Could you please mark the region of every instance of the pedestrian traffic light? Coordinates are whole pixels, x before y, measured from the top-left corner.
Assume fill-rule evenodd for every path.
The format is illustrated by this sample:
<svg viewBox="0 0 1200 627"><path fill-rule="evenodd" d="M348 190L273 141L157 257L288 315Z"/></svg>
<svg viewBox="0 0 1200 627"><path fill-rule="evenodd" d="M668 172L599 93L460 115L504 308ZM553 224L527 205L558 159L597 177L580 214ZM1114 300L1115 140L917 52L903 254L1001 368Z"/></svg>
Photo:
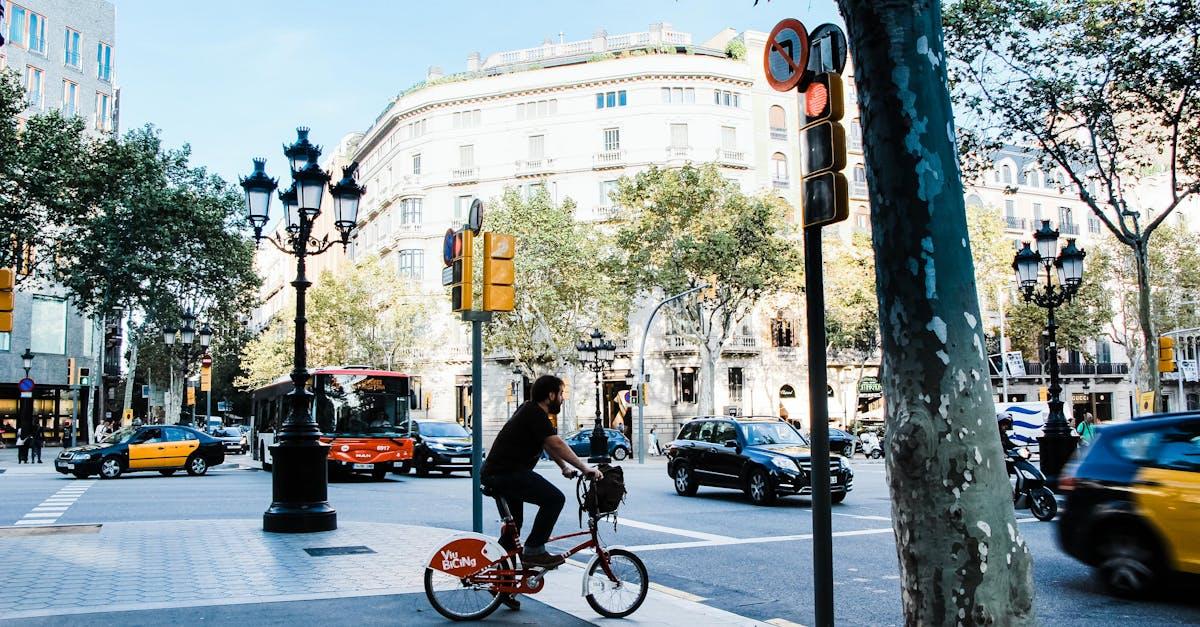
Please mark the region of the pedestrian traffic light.
<svg viewBox="0 0 1200 627"><path fill-rule="evenodd" d="M90 386L90 368L84 367L78 368L78 384L81 386Z"/></svg>
<svg viewBox="0 0 1200 627"><path fill-rule="evenodd" d="M14 274L12 268L0 268L0 332L11 333L13 328L13 312L15 307L14 286Z"/></svg>
<svg viewBox="0 0 1200 627"><path fill-rule="evenodd" d="M803 123L804 151L801 159L803 227L810 227L842 221L848 217L848 184L842 171L846 166L846 137L844 127L839 123L844 114L844 91L840 74L830 72L817 75L805 92L805 103L802 117Z"/></svg>
<svg viewBox="0 0 1200 627"><path fill-rule="evenodd" d="M1159 339L1159 348L1158 369L1160 373L1168 373L1177 371L1174 351L1175 341L1172 337L1162 335Z"/></svg>
<svg viewBox="0 0 1200 627"><path fill-rule="evenodd" d="M482 309L486 311L510 311L514 310L515 292L515 266L514 262L515 252L515 238L511 235L488 232L484 234L483 252L484 256L482 273L483 277L482 300Z"/></svg>
<svg viewBox="0 0 1200 627"><path fill-rule="evenodd" d="M467 229L454 233L453 239L452 275L451 290L452 312L472 311L473 299L473 232Z"/></svg>
<svg viewBox="0 0 1200 627"><path fill-rule="evenodd" d="M67 362L68 372L68 385L72 386L76 385L76 362L75 358L68 358Z"/></svg>

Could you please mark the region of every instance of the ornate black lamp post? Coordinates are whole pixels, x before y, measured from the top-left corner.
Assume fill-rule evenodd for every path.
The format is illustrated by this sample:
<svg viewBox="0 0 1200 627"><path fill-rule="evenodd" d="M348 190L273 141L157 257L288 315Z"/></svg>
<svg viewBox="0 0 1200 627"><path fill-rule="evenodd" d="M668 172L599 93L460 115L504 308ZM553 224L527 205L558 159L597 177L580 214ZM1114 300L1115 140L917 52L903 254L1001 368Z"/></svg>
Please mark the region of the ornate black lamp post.
<svg viewBox="0 0 1200 627"><path fill-rule="evenodd" d="M594 372L596 385L595 424L591 439L591 455L588 460L593 463L609 463L607 436L602 423L601 400L601 381L600 374L611 366L615 356L615 347L614 343L605 339L601 331L595 329L590 335L590 339L586 341L580 341L576 347L581 364Z"/></svg>
<svg viewBox="0 0 1200 627"><path fill-rule="evenodd" d="M197 319L194 314L189 311L182 316L183 326L179 328L168 326L162 328L163 343L169 348L169 360L173 360L177 336L183 348L183 365L185 380L187 386L187 372L190 368L190 365L195 358L206 354L211 342L213 332L207 323L197 332L194 326ZM206 416L211 416L211 389L209 395ZM193 404L193 423L195 423L195 404ZM174 371L172 366L172 376Z"/></svg>
<svg viewBox="0 0 1200 627"><path fill-rule="evenodd" d="M366 189L354 180L357 162L343 169L343 180L329 187L335 206L335 225L340 235L339 240L317 239L312 235L313 225L321 210L321 203L330 175L319 167L320 148L308 142L308 128L300 127L296 142L283 149L289 161L294 183L278 195L283 205L286 235L264 236L262 232L269 219L270 200L278 184L265 173L265 159L254 159L254 173L240 181L246 193L247 218L254 230L256 241L266 239L282 252L297 258L296 277L292 284L296 291L296 309L291 401L291 412L280 429L275 444L270 447L274 467L272 504L264 514L263 530L274 532L312 532L333 530L337 528L336 511L328 504L327 473L327 445L320 442L321 431L309 410L312 396L306 389L307 379L305 296L310 283L305 274L305 257L321 254L338 242L346 249L356 225L359 202Z"/></svg>
<svg viewBox="0 0 1200 627"><path fill-rule="evenodd" d="M1065 247L1058 249L1059 232L1051 228L1049 220L1045 220L1035 234L1036 252L1028 243L1016 254L1013 264L1024 299L1048 310L1047 332L1050 382L1049 393L1049 415L1045 424L1043 437L1039 438L1041 469L1051 483L1056 486L1059 473L1077 445L1064 415L1057 349L1055 309L1071 301L1082 282L1084 251L1076 247L1075 239L1068 239ZM1045 278L1044 285L1038 286L1043 271ZM1056 270L1057 282L1053 280L1052 266Z"/></svg>
<svg viewBox="0 0 1200 627"><path fill-rule="evenodd" d="M25 372L25 377L28 379L35 355L32 353L30 348L27 348L25 352L21 355L22 361L22 366Z"/></svg>

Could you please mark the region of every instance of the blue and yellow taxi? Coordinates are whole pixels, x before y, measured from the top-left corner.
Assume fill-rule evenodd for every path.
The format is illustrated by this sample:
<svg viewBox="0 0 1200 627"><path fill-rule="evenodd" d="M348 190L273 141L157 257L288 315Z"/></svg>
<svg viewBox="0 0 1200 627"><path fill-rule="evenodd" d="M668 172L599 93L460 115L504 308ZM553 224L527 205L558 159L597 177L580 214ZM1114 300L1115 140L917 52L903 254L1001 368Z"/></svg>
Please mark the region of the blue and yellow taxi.
<svg viewBox="0 0 1200 627"><path fill-rule="evenodd" d="M97 475L102 479L115 479L127 472L156 471L168 476L181 469L194 476L206 474L210 467L223 463L225 455L221 441L193 428L177 425L149 425L120 429L100 443L64 450L55 460L55 467L58 472L81 478Z"/></svg>
<svg viewBox="0 0 1200 627"><path fill-rule="evenodd" d="M1078 462L1068 465L1059 489L1067 495L1058 528L1059 543L1068 554L1096 568L1107 589L1121 596L1144 596L1157 590L1170 578L1200 575L1200 412L1147 418L1125 423L1104 426Z"/></svg>

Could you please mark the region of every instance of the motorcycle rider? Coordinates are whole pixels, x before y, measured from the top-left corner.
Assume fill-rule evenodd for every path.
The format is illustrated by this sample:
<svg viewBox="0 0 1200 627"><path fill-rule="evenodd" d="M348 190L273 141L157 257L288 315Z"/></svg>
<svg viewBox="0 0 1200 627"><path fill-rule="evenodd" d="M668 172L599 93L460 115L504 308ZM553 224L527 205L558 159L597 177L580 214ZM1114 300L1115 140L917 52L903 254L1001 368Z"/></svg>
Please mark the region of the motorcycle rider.
<svg viewBox="0 0 1200 627"><path fill-rule="evenodd" d="M1001 412L996 415L999 435L1003 450L1006 454L1018 446L1008 437L1008 432L1013 429L1013 420L1011 414L1007 412Z"/></svg>

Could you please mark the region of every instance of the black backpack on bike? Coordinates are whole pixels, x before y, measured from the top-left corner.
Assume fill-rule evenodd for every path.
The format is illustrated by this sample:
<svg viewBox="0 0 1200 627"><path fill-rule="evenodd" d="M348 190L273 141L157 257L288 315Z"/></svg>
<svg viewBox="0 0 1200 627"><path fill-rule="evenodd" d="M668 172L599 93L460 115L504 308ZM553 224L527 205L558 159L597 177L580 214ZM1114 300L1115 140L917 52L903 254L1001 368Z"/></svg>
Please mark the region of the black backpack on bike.
<svg viewBox="0 0 1200 627"><path fill-rule="evenodd" d="M627 492L621 467L603 464L598 467L603 476L600 480L589 483L582 497L582 506L594 517L599 517L610 514L614 515L621 504L625 499Z"/></svg>

